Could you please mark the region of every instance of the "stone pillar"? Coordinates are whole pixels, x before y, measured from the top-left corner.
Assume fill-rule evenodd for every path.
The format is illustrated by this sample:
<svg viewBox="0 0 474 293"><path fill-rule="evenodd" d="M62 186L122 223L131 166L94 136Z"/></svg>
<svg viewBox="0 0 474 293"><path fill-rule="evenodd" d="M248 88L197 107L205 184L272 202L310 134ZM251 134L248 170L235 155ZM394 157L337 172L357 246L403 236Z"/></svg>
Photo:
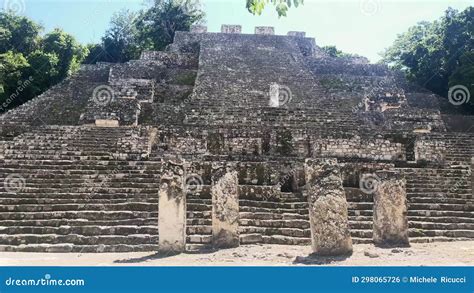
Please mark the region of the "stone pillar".
<svg viewBox="0 0 474 293"><path fill-rule="evenodd" d="M159 236L159 251L162 253L177 253L185 251L186 239L186 194L184 186L184 162L176 159L165 161L163 165L159 193L159 214L158 218Z"/></svg>
<svg viewBox="0 0 474 293"><path fill-rule="evenodd" d="M376 174L379 181L376 189L374 193L373 220L373 240L375 245L380 246L409 246L407 210L406 185L406 181L400 172L394 171L377 171Z"/></svg>
<svg viewBox="0 0 474 293"><path fill-rule="evenodd" d="M255 34L260 35L275 35L275 31L274 27L266 26L259 26L255 27Z"/></svg>
<svg viewBox="0 0 474 293"><path fill-rule="evenodd" d="M273 84L270 84L269 94L270 98L269 105L271 107L279 107L279 84L275 83L271 83Z"/></svg>
<svg viewBox="0 0 474 293"><path fill-rule="evenodd" d="M294 31L290 31L286 34L289 36L296 37L305 38L306 36L306 32Z"/></svg>
<svg viewBox="0 0 474 293"><path fill-rule="evenodd" d="M213 170L211 187L212 203L212 238L213 246L217 248L230 248L239 246L239 205L238 182L238 174L234 165L217 163L213 165Z"/></svg>
<svg viewBox="0 0 474 293"><path fill-rule="evenodd" d="M305 176L307 187L312 244L313 252L317 255L331 256L344 255L352 254L352 241L348 225L348 205L346 199L339 167L336 159L307 159L305 163Z"/></svg>
<svg viewBox="0 0 474 293"><path fill-rule="evenodd" d="M474 196L474 161L474 157L471 157L471 167L470 165L471 169L471 194L473 197L470 198L473 198Z"/></svg>
<svg viewBox="0 0 474 293"><path fill-rule="evenodd" d="M241 34L242 27L240 26L242 25L222 25L221 28L221 33L234 34Z"/></svg>
<svg viewBox="0 0 474 293"><path fill-rule="evenodd" d="M206 33L207 31L207 26L197 25L192 25L190 29L190 32L193 33Z"/></svg>

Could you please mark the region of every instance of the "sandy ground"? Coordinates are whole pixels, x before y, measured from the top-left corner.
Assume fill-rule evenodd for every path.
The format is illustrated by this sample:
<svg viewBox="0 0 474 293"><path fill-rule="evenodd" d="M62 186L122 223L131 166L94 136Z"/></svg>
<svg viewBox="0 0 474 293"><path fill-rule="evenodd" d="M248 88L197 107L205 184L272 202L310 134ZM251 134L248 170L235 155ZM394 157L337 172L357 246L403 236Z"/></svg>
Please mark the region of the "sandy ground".
<svg viewBox="0 0 474 293"><path fill-rule="evenodd" d="M4 252L0 253L0 266L7 266L136 266L274 266L307 265L358 266L474 266L474 241L467 242L455 242L420 244L414 244L409 248L385 249L377 248L372 245L354 245L354 254L349 257L325 258L310 256L311 248L306 246L266 245L245 245L237 248L197 254L159 255L152 253L120 253L86 254L10 253Z"/></svg>

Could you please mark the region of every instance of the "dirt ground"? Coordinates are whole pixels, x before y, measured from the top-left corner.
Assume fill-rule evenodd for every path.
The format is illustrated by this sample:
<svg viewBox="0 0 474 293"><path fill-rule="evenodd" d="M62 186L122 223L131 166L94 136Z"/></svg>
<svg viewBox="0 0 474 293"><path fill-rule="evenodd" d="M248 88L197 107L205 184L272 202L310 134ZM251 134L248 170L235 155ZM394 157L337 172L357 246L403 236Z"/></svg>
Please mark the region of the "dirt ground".
<svg viewBox="0 0 474 293"><path fill-rule="evenodd" d="M198 254L162 255L151 253L122 253L84 254L70 253L66 254L50 253L16 253L4 252L0 253L0 266L118 266L122 265L131 266L279 266L302 265L360 266L474 266L474 240L465 242L446 242L423 244L414 244L409 248L385 249L377 248L372 245L354 245L354 254L348 257L325 258L310 256L311 248L307 246L263 245L247 245L236 248Z"/></svg>

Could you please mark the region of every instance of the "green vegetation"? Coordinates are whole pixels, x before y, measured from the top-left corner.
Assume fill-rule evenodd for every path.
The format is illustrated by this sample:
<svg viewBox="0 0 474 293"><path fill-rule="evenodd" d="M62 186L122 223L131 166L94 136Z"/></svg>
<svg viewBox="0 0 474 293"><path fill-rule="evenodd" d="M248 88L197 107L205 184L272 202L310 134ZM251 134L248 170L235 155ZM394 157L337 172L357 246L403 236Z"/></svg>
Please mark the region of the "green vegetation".
<svg viewBox="0 0 474 293"><path fill-rule="evenodd" d="M356 54L346 53L337 49L336 46L324 46L320 48L331 57L351 58L364 58L361 56Z"/></svg>
<svg viewBox="0 0 474 293"><path fill-rule="evenodd" d="M470 7L462 12L449 8L443 17L433 22L421 22L410 28L407 32L400 34L392 46L383 53L383 60L390 65L405 72L408 78L440 95L448 97L449 86L462 85L468 88L472 96L474 92L474 7ZM467 110L473 111L474 99L471 98L470 104L465 103L463 107Z"/></svg>
<svg viewBox="0 0 474 293"><path fill-rule="evenodd" d="M199 1L193 0L154 0L147 8L138 12L132 12L125 10L115 14L110 22L110 26L102 40L101 44L89 45L90 54L86 59L85 63L108 62L125 62L132 59L137 59L142 51L147 50L163 50L167 46L173 42L174 36L176 31L189 31L191 25L201 22L205 16L204 12L200 8Z"/></svg>
<svg viewBox="0 0 474 293"><path fill-rule="evenodd" d="M255 15L261 15L266 6L266 5L270 4L274 5L279 17L283 16L287 16L288 9L293 6L297 7L304 4L304 0L247 0L246 6L249 11L250 12Z"/></svg>
<svg viewBox="0 0 474 293"><path fill-rule="evenodd" d="M0 113L28 101L63 79L79 68L80 64L88 53L88 49L79 44L74 38L60 29L56 29L45 35L41 35L43 28L38 24L25 17L6 12L0 12Z"/></svg>

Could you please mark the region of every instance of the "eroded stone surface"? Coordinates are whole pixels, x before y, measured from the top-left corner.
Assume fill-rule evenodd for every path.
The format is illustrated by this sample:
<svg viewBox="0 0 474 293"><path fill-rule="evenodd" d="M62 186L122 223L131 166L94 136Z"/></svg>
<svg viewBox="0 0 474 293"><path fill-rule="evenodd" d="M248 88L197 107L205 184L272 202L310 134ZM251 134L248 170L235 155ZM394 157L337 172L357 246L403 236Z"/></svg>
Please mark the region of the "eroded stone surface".
<svg viewBox="0 0 474 293"><path fill-rule="evenodd" d="M275 30L274 27L266 26L258 26L256 27L255 28L255 34L260 35L273 35L275 34Z"/></svg>
<svg viewBox="0 0 474 293"><path fill-rule="evenodd" d="M348 223L348 206L342 184L340 171L336 160L332 159L308 159L305 163L305 170L309 205L312 245L314 253L320 255L343 255L352 253L352 240L349 232Z"/></svg>
<svg viewBox="0 0 474 293"><path fill-rule="evenodd" d="M406 181L400 173L395 171L379 171L375 173L379 179L378 186L374 194L373 230L373 239L375 244L381 246L405 246L409 245L408 232L407 207L406 190Z"/></svg>
<svg viewBox="0 0 474 293"><path fill-rule="evenodd" d="M222 25L221 30L222 33L231 34L240 34L242 29L242 26L240 25Z"/></svg>
<svg viewBox="0 0 474 293"><path fill-rule="evenodd" d="M170 159L164 163L160 182L159 199L159 218L158 222L159 232L159 248L160 252L165 253L183 252L185 250L186 238L186 196L184 188L184 162L176 159Z"/></svg>
<svg viewBox="0 0 474 293"><path fill-rule="evenodd" d="M213 237L212 241L214 247L221 248L235 247L239 245L239 204L238 181L237 171L235 170L235 166L227 164L215 164L213 167L212 183L211 187L212 205L212 231Z"/></svg>

